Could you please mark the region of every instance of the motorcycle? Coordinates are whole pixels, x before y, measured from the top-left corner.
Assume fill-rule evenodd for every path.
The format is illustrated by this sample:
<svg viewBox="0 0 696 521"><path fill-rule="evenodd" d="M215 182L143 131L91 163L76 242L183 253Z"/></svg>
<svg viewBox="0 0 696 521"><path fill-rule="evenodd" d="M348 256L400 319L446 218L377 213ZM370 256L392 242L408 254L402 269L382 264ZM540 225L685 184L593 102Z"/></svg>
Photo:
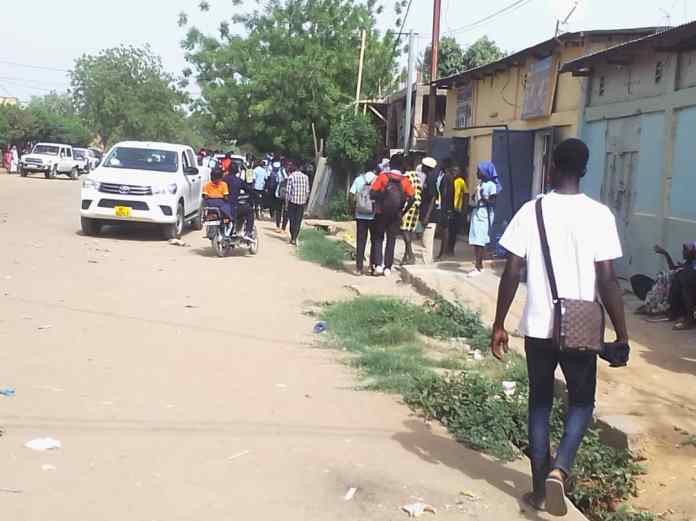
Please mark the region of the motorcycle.
<svg viewBox="0 0 696 521"><path fill-rule="evenodd" d="M243 222L238 222L234 223L222 213L220 209L215 207L205 207L203 211L203 219L206 231L206 236L211 242L212 248L219 257L226 257L232 249L241 248L246 248L250 254L254 255L258 252L259 244L259 236L256 225L254 225L251 241L243 237Z"/></svg>

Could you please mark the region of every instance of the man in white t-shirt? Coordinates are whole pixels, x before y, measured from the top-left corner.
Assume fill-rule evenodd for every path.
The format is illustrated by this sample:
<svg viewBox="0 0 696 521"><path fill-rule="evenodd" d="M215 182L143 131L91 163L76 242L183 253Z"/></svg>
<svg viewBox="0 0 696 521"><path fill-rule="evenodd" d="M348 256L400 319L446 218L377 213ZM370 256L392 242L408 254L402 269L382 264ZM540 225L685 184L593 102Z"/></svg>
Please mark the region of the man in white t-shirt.
<svg viewBox="0 0 696 521"><path fill-rule="evenodd" d="M592 419L595 398L597 354L560 352L552 341L553 303L542 251L535 213L535 201L526 203L513 218L499 243L510 253L500 285L491 346L493 355L502 360L507 349L508 337L504 324L519 283L521 270L526 260L527 272L527 300L520 327L524 336L530 389L529 404L529 453L532 469L533 491L523 498L533 507L559 516L567 512L564 487L583 437ZM623 256L614 217L607 207L580 193L579 184L586 171L590 151L580 139L568 139L554 150L551 177L552 192L542 198L543 213L559 297L593 301L597 289L615 328L618 342L627 343L628 339L622 298L614 272L612 261ZM554 372L560 364L568 386L569 405L564 434L555 457L551 457L549 445L549 421L554 392Z"/></svg>

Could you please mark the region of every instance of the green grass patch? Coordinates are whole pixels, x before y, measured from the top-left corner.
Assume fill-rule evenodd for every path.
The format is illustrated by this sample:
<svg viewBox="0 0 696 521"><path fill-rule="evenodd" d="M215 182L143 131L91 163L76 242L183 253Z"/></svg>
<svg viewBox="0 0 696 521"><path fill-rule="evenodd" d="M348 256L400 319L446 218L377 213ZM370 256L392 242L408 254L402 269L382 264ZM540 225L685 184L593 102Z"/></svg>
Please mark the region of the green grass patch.
<svg viewBox="0 0 696 521"><path fill-rule="evenodd" d="M350 259L349 251L348 247L341 242L329 239L324 232L317 230L307 229L301 231L298 242L298 254L301 259L311 262L317 263L325 267L337 270L345 270L344 262Z"/></svg>
<svg viewBox="0 0 696 521"><path fill-rule="evenodd" d="M511 353L504 365L487 355L489 332L478 315L459 305L440 300L417 305L395 298L366 296L325 306L320 317L328 323L327 343L355 354L348 361L366 379L363 388L400 393L411 408L426 417L442 422L458 441L467 446L506 461L521 457L527 448L527 408L529 392L526 363L521 356ZM637 476L645 472L628 451L616 450L602 443L597 432L591 429L586 436L577 456L569 497L592 521L653 521L654 515L634 512L621 504L637 494ZM557 400L552 414L550 435L556 447L562 435L565 404ZM475 361L468 351L456 348L462 340L487 356ZM502 381L516 381L516 392L511 396L505 395ZM433 346L441 346L441 350L433 351Z"/></svg>

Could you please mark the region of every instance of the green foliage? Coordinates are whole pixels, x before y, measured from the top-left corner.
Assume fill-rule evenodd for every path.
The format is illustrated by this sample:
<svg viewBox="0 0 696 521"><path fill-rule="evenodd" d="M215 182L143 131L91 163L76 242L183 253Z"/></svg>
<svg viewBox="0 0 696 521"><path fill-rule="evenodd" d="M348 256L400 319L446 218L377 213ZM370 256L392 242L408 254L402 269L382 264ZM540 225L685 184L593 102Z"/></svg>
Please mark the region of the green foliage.
<svg viewBox="0 0 696 521"><path fill-rule="evenodd" d="M391 33L381 34L377 27L377 8L375 0L276 0L257 4L257 9L249 13L241 12L232 20L243 27L243 35L230 33L229 26L221 26L219 34L204 34L195 27L190 27L182 44L196 80L202 91L202 101L196 106L205 113L220 140L227 141L235 139L241 144L253 144L257 149L280 151L299 159L313 156L312 122L320 138L328 136L331 126L343 109L354 101L362 29L368 34L365 57L363 95L369 97L390 89L396 62L392 52L394 39Z"/></svg>
<svg viewBox="0 0 696 521"><path fill-rule="evenodd" d="M327 210L328 218L334 221L340 222L341 221L348 221L352 219L352 217L346 197L339 193L337 194L329 201Z"/></svg>
<svg viewBox="0 0 696 521"><path fill-rule="evenodd" d="M328 323L328 340L353 354L349 363L367 379L366 388L401 393L409 406L426 417L441 421L459 442L505 461L519 458L527 448L527 409L529 390L525 359L512 353L504 365L489 356L475 363L460 355L438 360L428 356L430 341L466 337L471 345L487 333L478 316L459 305L440 300L418 305L387 297L360 297L347 301L326 305L320 317ZM632 511L620 504L638 493L636 477L645 472L626 450L615 450L601 442L597 431L589 430L576 457L573 482L567 496L593 521L655 521L651 513ZM557 446L562 436L566 405L557 399L551 415L551 442ZM504 394L502 381L514 381L518 385L512 397ZM456 371L440 377L432 368L446 368Z"/></svg>
<svg viewBox="0 0 696 521"><path fill-rule="evenodd" d="M156 141L179 141L186 136L186 118L183 108L188 99L184 92L175 84L175 79L163 69L161 58L152 52L149 47L121 46L101 51L98 55L84 55L77 59L71 77L73 98L80 115L90 128L94 129L104 145L125 139L136 139Z"/></svg>
<svg viewBox="0 0 696 521"><path fill-rule="evenodd" d="M507 53L500 49L495 42L484 36L466 48L462 48L454 37L443 37L440 42L438 57L438 77L442 78L450 76L502 59ZM422 59L422 69L425 79L429 81L431 70L431 47L427 46Z"/></svg>
<svg viewBox="0 0 696 521"><path fill-rule="evenodd" d="M26 108L15 106L0 106L0 141L15 144L22 146L28 142L47 141L86 146L92 141L92 135L77 116L70 95L52 93L42 97L34 97Z"/></svg>
<svg viewBox="0 0 696 521"><path fill-rule="evenodd" d="M379 137L371 118L360 113L355 114L352 110L343 114L340 120L331 127L327 145L328 158L334 165L347 170L347 173L352 173L366 164L376 153Z"/></svg>
<svg viewBox="0 0 696 521"><path fill-rule="evenodd" d="M325 233L317 230L303 230L300 234L298 242L298 254L301 259L308 261L317 263L325 267L337 270L344 270L344 261L348 260L348 252L345 246L338 242L328 239Z"/></svg>
<svg viewBox="0 0 696 521"><path fill-rule="evenodd" d="M427 417L437 419L443 423L458 441L473 449L479 450L503 460L516 459L527 447L527 406L529 391L525 367L520 361L507 365L503 373L494 379L488 374L466 372L443 378L419 380L405 399L407 404ZM591 429L586 435L575 462L573 483L567 496L594 521L619 521L650 520L649 514L640 514L612 512L617 504L637 494L637 477L645 472L626 450L615 450L601 442L597 431ZM565 405L557 399L551 415L551 439L556 446L560 442L566 410ZM517 381L517 391L511 398L502 393L501 381Z"/></svg>

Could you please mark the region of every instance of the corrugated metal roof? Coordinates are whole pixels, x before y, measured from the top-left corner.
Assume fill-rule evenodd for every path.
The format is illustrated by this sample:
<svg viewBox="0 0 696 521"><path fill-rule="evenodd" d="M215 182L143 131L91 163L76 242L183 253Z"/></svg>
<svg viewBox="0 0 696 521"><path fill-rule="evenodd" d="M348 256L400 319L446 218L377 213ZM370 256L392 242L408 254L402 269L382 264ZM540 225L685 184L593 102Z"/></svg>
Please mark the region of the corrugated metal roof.
<svg viewBox="0 0 696 521"><path fill-rule="evenodd" d="M687 47L696 48L696 20L674 28L668 28L651 35L646 36L596 52L587 55L564 64L560 72L577 72L588 69L591 64L613 58L649 46L665 51L676 50Z"/></svg>
<svg viewBox="0 0 696 521"><path fill-rule="evenodd" d="M665 27L644 27L642 28L632 28L601 30L581 31L563 34L532 46L503 58L500 60L435 81L438 86L446 86L451 84L471 77L485 74L489 74L497 70L505 69L519 62L522 58L534 53L541 55L548 55L555 49L559 42L586 37L597 36L606 36L615 35L619 36L632 35L643 36L652 35L659 31L663 31Z"/></svg>

